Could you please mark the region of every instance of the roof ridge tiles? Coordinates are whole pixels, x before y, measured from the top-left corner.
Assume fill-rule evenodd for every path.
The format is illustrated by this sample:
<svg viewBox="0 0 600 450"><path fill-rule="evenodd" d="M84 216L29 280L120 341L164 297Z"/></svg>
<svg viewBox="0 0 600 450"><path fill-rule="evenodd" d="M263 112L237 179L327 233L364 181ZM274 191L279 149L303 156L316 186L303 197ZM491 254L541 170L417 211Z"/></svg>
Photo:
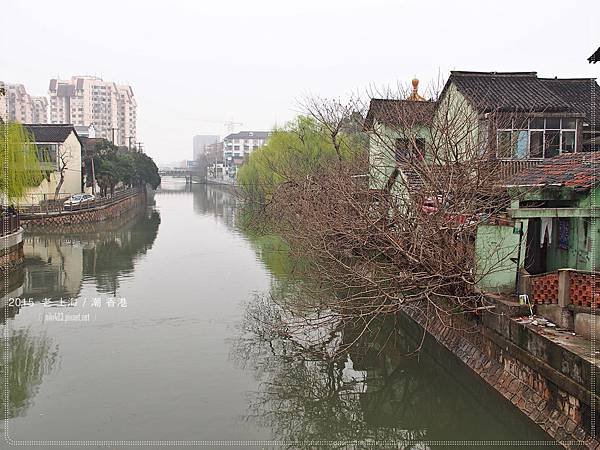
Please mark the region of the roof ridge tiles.
<svg viewBox="0 0 600 450"><path fill-rule="evenodd" d="M492 72L478 71L451 71L451 75L460 76L471 76L494 77L537 77L537 72L533 71L504 72L490 71Z"/></svg>

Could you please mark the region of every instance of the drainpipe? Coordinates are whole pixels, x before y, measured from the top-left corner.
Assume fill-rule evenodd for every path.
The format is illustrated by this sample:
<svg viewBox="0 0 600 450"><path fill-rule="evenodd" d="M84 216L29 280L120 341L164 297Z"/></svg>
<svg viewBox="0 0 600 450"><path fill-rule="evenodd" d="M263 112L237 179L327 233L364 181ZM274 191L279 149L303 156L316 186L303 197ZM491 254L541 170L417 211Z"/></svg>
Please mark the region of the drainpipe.
<svg viewBox="0 0 600 450"><path fill-rule="evenodd" d="M520 265L521 251L523 232L523 222L521 219L519 230L519 241L516 262L515 287L515 293L517 301L519 300L520 290L519 291L520 273L519 267Z"/></svg>

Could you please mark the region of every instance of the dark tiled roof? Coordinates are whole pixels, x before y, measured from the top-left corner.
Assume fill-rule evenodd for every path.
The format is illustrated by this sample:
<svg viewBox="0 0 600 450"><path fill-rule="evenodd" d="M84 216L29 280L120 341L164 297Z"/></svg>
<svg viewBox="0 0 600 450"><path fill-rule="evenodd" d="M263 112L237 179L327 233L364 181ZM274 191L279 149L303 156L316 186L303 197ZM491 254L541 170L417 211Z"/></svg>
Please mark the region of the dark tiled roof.
<svg viewBox="0 0 600 450"><path fill-rule="evenodd" d="M541 79L537 78L536 72L471 72L453 71L446 86L453 82L460 93L464 95L473 105L477 109L482 112L497 111L570 111L570 104L548 87Z"/></svg>
<svg viewBox="0 0 600 450"><path fill-rule="evenodd" d="M589 116L591 108L592 89L600 94L600 88L594 79L558 79L538 78L536 72L473 72L453 71L443 91L442 96L450 84L454 83L459 92L463 94L479 112L497 111L506 112L551 112L570 113ZM600 96L596 95L596 109L600 109Z"/></svg>
<svg viewBox="0 0 600 450"><path fill-rule="evenodd" d="M78 138L73 125L65 124L24 124L25 128L34 136L35 142L40 143L63 143L72 132L74 132Z"/></svg>
<svg viewBox="0 0 600 450"><path fill-rule="evenodd" d="M600 61L600 47L599 47L594 54L591 55L588 59L589 62L591 63L595 63L599 61Z"/></svg>
<svg viewBox="0 0 600 450"><path fill-rule="evenodd" d="M435 106L435 102L431 101L416 101L388 99L371 99L369 110L364 125L364 130L372 130L375 119L380 123L391 126L402 127L410 127L414 125L426 125L430 123L433 117Z"/></svg>
<svg viewBox="0 0 600 450"><path fill-rule="evenodd" d="M594 152L590 153L570 153L557 156L546 160L538 165L525 170L521 172L507 183L510 186L562 186L584 191L596 186L600 181L600 152Z"/></svg>
<svg viewBox="0 0 600 450"><path fill-rule="evenodd" d="M229 134L229 135L225 137L225 140L234 139L267 139L271 133L266 131L241 131L241 132Z"/></svg>
<svg viewBox="0 0 600 450"><path fill-rule="evenodd" d="M596 106L596 111L600 111L600 87L594 79L541 79L544 84L568 103L574 112L584 113L586 118L591 119L592 93L595 92Z"/></svg>

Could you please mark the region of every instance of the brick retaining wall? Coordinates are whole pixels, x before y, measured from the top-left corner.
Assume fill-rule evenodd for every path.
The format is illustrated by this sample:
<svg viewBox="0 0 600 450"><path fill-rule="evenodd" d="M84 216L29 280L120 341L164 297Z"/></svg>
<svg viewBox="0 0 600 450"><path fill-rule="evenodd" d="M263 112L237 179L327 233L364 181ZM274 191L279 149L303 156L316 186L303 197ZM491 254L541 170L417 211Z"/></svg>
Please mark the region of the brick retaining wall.
<svg viewBox="0 0 600 450"><path fill-rule="evenodd" d="M23 228L27 230L43 228L55 229L65 226L71 226L77 224L85 224L102 222L120 216L126 212L139 206L146 203L146 194L142 191L137 194L124 198L113 204L101 206L97 208L82 210L65 212L54 214L32 215L21 215L21 221Z"/></svg>
<svg viewBox="0 0 600 450"><path fill-rule="evenodd" d="M543 429L548 434L567 448L600 448L600 442L590 436L590 392L585 390L585 383L590 377L590 369L576 365L582 362L566 355L554 355L555 350L539 342L536 355L534 339L530 337L525 349L504 336L527 334L527 328L510 319L510 315L485 313L489 320L463 320L458 324L456 318L448 321L451 326L446 326L438 320L428 324L424 312L410 308L405 314L451 352L492 387ZM569 366L564 370L558 371L545 361L539 351L549 353L545 355L547 359L556 359L557 363ZM460 332L467 328L477 332Z"/></svg>
<svg viewBox="0 0 600 450"><path fill-rule="evenodd" d="M0 277L8 271L9 273L19 266L23 262L24 258L23 247L23 243L21 240L19 243L7 249L0 251Z"/></svg>

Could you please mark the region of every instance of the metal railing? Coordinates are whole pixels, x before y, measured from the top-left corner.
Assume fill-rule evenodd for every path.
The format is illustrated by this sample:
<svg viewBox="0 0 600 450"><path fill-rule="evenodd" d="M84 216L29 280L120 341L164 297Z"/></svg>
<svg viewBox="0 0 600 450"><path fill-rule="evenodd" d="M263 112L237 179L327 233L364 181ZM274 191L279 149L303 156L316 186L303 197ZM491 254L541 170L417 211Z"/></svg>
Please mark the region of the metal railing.
<svg viewBox="0 0 600 450"><path fill-rule="evenodd" d="M19 215L15 213L0 213L1 223L0 236L5 236L13 233L17 231L20 227L20 222Z"/></svg>
<svg viewBox="0 0 600 450"><path fill-rule="evenodd" d="M78 205L65 205L65 201L74 194L62 193L56 200L53 194L38 194L42 198L37 202L31 202L34 204L22 205L17 205L17 209L21 215L35 215L58 214L76 211L89 210L113 204L129 197L136 195L142 191L141 188L130 188L117 191L112 195L105 197L97 197L92 201L85 202Z"/></svg>

